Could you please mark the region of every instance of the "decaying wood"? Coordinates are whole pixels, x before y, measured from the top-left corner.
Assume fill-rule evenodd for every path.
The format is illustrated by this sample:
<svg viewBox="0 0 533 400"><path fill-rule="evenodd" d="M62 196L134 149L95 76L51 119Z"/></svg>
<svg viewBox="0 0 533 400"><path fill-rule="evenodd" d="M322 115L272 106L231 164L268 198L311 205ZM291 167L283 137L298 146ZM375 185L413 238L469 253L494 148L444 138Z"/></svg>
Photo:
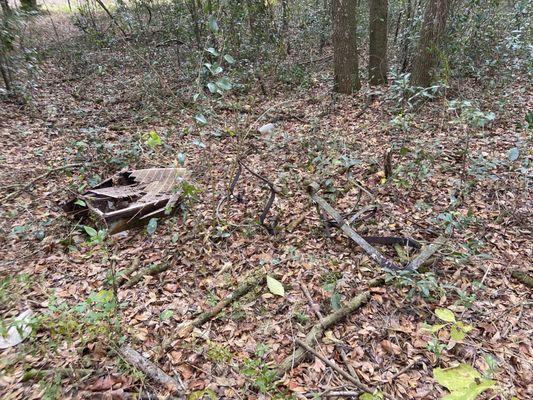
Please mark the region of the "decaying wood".
<svg viewBox="0 0 533 400"><path fill-rule="evenodd" d="M123 285L124 288L130 288L142 280L146 276L150 275L153 276L165 271L169 269L171 265L168 261L167 263L154 264L138 273L130 279L126 281L127 280L121 282L125 283Z"/></svg>
<svg viewBox="0 0 533 400"><path fill-rule="evenodd" d="M334 219L342 231L360 246L370 257L370 258L382 268L393 270L401 270L404 268L393 261L386 258L351 228L338 211L337 211L322 198L316 194L319 188L316 183L311 183L308 187L308 191L313 201L317 204L329 215Z"/></svg>
<svg viewBox="0 0 533 400"><path fill-rule="evenodd" d="M230 295L220 301L212 308L198 315L194 320L185 322L177 326L178 336L183 337L187 336L196 327L200 327L209 320L217 316L220 311L246 294L259 284L265 279L266 276L262 271L253 273L251 277L238 286Z"/></svg>
<svg viewBox="0 0 533 400"><path fill-rule="evenodd" d="M311 353L331 368L348 380L355 386L365 392L373 394L376 390L360 382L358 378L354 377L342 369L335 363L317 352L304 341L296 338L295 342L306 351ZM382 391L381 392L384 397L391 400L395 398L391 395Z"/></svg>
<svg viewBox="0 0 533 400"><path fill-rule="evenodd" d="M182 382L171 377L167 374L158 366L144 357L134 349L124 344L118 351L125 361L142 372L151 379L175 394L182 392L185 388Z"/></svg>
<svg viewBox="0 0 533 400"><path fill-rule="evenodd" d="M445 242L445 238L443 236L439 236L434 242L427 246L423 248L421 252L405 267L405 270L416 271L429 259L443 246Z"/></svg>
<svg viewBox="0 0 533 400"><path fill-rule="evenodd" d="M533 276L531 276L524 272L518 271L513 271L511 274L514 278L518 280L530 288L533 288Z"/></svg>
<svg viewBox="0 0 533 400"><path fill-rule="evenodd" d="M103 224L109 235L147 224L151 218L158 218L166 216L180 198L182 191L181 185L189 176L189 172L183 168L150 168L146 169L120 171L83 194L71 199L62 206L67 213L86 219L92 217Z"/></svg>
<svg viewBox="0 0 533 400"><path fill-rule="evenodd" d="M132 261L132 263L130 267L122 271L121 271L120 275L117 279L117 285L120 286L126 283L130 277L138 268L140 264L140 259L139 257L135 257Z"/></svg>

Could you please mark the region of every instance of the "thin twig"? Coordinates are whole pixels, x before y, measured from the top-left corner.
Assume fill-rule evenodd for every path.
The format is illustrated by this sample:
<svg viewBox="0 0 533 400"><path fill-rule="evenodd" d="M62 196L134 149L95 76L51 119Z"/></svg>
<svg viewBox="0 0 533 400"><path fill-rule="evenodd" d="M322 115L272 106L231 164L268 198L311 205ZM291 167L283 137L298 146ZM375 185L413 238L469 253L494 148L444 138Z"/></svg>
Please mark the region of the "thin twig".
<svg viewBox="0 0 533 400"><path fill-rule="evenodd" d="M306 343L300 339L296 339L295 342L307 351L311 353L318 358L327 365L355 385L355 386L364 391L371 394L375 392L375 390L368 386L360 382L359 380L343 370L335 363L317 352ZM393 396L383 391L381 391L384 397L388 399L394 399Z"/></svg>

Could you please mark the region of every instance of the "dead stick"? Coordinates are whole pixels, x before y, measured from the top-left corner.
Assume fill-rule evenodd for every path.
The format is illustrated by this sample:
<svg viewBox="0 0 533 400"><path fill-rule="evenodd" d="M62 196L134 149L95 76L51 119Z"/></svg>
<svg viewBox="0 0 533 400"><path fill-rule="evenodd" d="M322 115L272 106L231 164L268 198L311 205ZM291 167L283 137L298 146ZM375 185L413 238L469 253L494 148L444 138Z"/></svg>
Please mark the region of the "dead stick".
<svg viewBox="0 0 533 400"><path fill-rule="evenodd" d="M320 322L314 325L306 336L304 341L310 345L315 343L318 339L322 337L326 329L338 322L357 309L363 304L367 302L370 296L368 291L360 294L349 301L345 306L333 313L327 316ZM294 352L285 359L280 365L278 369L278 374L281 376L303 361L305 357L305 351L298 347Z"/></svg>
<svg viewBox="0 0 533 400"><path fill-rule="evenodd" d="M156 275L169 269L171 265L170 263L162 263L160 264L155 264L139 272L123 285L125 289L126 288L130 288L142 280L145 276L152 275Z"/></svg>
<svg viewBox="0 0 533 400"><path fill-rule="evenodd" d="M378 264L381 268L385 268L391 270L403 270L402 266L390 260L385 257L365 240L353 230L350 226L344 219L338 211L337 211L322 198L316 194L319 188L317 183L312 183L308 185L308 191L312 199L336 221L342 231L360 246L369 255L372 260Z"/></svg>
<svg viewBox="0 0 533 400"><path fill-rule="evenodd" d="M124 360L145 374L150 378L164 387L168 390L174 393L180 392L180 385L176 379L174 379L167 374L158 366L127 345L123 345L118 351L120 355L124 358ZM181 384L182 388L183 384Z"/></svg>
<svg viewBox="0 0 533 400"><path fill-rule="evenodd" d="M322 361L327 365L333 369L360 389L368 393L373 394L375 390L368 386L362 383L356 378L355 378L343 370L336 364L325 357L321 355L306 343L299 339L294 340L298 345L302 347L307 351L311 353ZM387 393L381 391L386 399L394 399L394 397Z"/></svg>
<svg viewBox="0 0 533 400"><path fill-rule="evenodd" d="M357 398L361 395L361 391L331 391L324 393L323 396L328 397L352 397Z"/></svg>
<svg viewBox="0 0 533 400"><path fill-rule="evenodd" d="M314 344L317 340L323 336L325 331L330 327L343 319L348 315L355 311L369 299L370 295L370 291L366 291L354 297L338 310L324 317L321 321L314 325L306 336L305 341L310 345ZM287 356L277 369L278 375L283 376L284 374L303 361L305 357L305 351L297 347L291 355ZM368 284L369 287L373 287L381 285L384 281L382 276L372 280Z"/></svg>
<svg viewBox="0 0 533 400"><path fill-rule="evenodd" d="M344 363L352 376L358 380L359 380L357 376L355 371L352 366L349 362L347 355L343 348L339 345L337 348L341 356L341 358Z"/></svg>
<svg viewBox="0 0 533 400"><path fill-rule="evenodd" d="M405 367L400 370L391 377L390 380L392 382L401 375L403 374L412 368L416 365L420 363L420 358L418 358L414 360Z"/></svg>
<svg viewBox="0 0 533 400"><path fill-rule="evenodd" d="M301 283L300 285L304 294L308 300L310 306L313 311L316 315L321 324L323 320L323 316L318 306L313 300L308 289L304 283Z"/></svg>
<svg viewBox="0 0 533 400"><path fill-rule="evenodd" d="M410 262L406 267L405 270L417 271L424 263L426 261L437 251L444 245L445 239L443 236L439 236L435 241L428 246L424 247L417 257Z"/></svg>
<svg viewBox="0 0 533 400"><path fill-rule="evenodd" d="M217 315L220 311L246 294L256 286L263 280L265 279L265 274L261 272L257 272L252 274L251 278L247 280L239 286L228 296L219 302L212 308L198 315L194 320L182 323L177 328L178 334L181 338L187 335L196 327L199 327Z"/></svg>

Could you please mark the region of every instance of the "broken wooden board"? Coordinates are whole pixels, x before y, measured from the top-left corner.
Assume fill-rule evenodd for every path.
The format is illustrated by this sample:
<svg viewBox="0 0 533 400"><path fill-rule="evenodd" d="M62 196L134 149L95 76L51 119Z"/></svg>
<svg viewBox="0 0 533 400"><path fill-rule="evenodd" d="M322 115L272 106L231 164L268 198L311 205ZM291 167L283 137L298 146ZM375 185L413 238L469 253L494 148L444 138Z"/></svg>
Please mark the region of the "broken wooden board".
<svg viewBox="0 0 533 400"><path fill-rule="evenodd" d="M182 195L182 184L190 174L183 168L151 168L147 169L121 171L84 193L68 201L63 207L66 212L77 217L94 220L105 227L110 235L139 226L147 224L151 218L159 218L167 215L166 210L172 210Z"/></svg>

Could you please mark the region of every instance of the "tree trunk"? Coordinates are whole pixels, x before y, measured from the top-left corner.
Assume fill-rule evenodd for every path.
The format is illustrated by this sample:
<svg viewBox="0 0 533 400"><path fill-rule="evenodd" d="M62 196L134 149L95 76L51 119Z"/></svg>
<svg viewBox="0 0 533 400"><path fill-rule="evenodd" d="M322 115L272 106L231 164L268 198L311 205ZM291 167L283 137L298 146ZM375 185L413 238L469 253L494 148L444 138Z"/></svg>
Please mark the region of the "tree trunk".
<svg viewBox="0 0 533 400"><path fill-rule="evenodd" d="M358 90L361 86L359 78L357 46L356 39L356 24L357 20L356 9L356 0L332 0L332 12L333 34L332 38L333 44L334 55L333 59L334 63L335 91L341 93L350 94Z"/></svg>
<svg viewBox="0 0 533 400"><path fill-rule="evenodd" d="M11 9L9 5L8 0L0 0L0 5L4 16L7 16L11 14Z"/></svg>
<svg viewBox="0 0 533 400"><path fill-rule="evenodd" d="M430 86L434 78L434 71L438 64L439 56L439 48L445 29L450 7L452 0L430 0L426 9L419 39L413 63L412 76L412 84L416 86L425 87Z"/></svg>
<svg viewBox="0 0 533 400"><path fill-rule="evenodd" d="M388 0L369 0L369 80L371 85L385 84L387 81L387 45L388 23L387 19L388 13Z"/></svg>
<svg viewBox="0 0 533 400"><path fill-rule="evenodd" d="M21 0L21 8L25 11L30 11L37 10L37 0Z"/></svg>

